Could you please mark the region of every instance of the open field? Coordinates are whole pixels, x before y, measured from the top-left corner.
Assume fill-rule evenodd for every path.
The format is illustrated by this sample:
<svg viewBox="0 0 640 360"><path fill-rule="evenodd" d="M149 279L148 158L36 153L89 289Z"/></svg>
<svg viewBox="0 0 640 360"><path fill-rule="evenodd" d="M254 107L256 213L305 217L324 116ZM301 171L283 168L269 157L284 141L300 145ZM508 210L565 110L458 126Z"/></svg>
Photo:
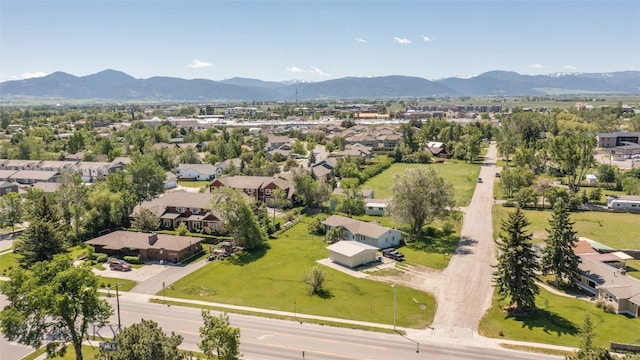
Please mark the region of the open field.
<svg viewBox="0 0 640 360"><path fill-rule="evenodd" d="M182 181L178 181L178 185L180 186L196 188L201 188L207 186L212 182L208 181L184 181L180 180Z"/></svg>
<svg viewBox="0 0 640 360"><path fill-rule="evenodd" d="M312 218L304 217L302 221L287 230L275 240L269 240L266 247L229 260L213 262L173 284L172 288L166 290L168 296L185 298L286 311L296 311L303 313L390 324L393 322L393 307L394 289L387 283L364 279L358 279L336 270L325 267L325 292L320 296L309 295L309 287L303 282L304 274L316 264L316 260L328 257L327 245L320 236L309 235L306 227ZM404 327L422 328L433 321L435 306L435 299L427 293L400 286L397 289L397 325ZM422 323L420 307L413 301L414 298L425 302L424 323Z"/></svg>
<svg viewBox="0 0 640 360"><path fill-rule="evenodd" d="M470 164L462 161L448 160L444 163L424 164L415 164L395 163L383 172L364 183L362 187L374 190L374 197L381 199L390 199L392 196L391 188L393 183L393 176L396 174L402 174L407 170L413 168L419 168L432 167L438 171L440 175L449 181L453 187L457 206L464 206L468 205L475 189L477 179L480 169L479 164Z"/></svg>
<svg viewBox="0 0 640 360"><path fill-rule="evenodd" d="M541 293L537 296L536 301L537 310L528 316L515 318L502 311L502 307L507 305L507 301L499 301L495 295L492 306L480 323L479 333L487 337L501 338L575 347L579 345L578 328L582 325L586 313L589 313L594 324L594 333L597 334L594 340L596 345L608 348L611 341L636 344L640 343L640 323L637 319L618 314L605 313L602 309L598 309L593 303L568 297L554 295L541 288Z"/></svg>
<svg viewBox="0 0 640 360"><path fill-rule="evenodd" d="M640 214L624 213L613 213L589 211L571 212L571 220L574 221L574 228L577 232L577 236L582 237L586 237L617 249L640 249L640 238L638 238L637 233L632 230L637 228L640 221ZM552 210L525 210L524 212L531 224L527 229L534 234L534 243L541 243L547 235L548 220L552 214ZM508 208L498 205L493 207L494 238L499 237L501 219L506 219L509 212L514 211L514 208Z"/></svg>

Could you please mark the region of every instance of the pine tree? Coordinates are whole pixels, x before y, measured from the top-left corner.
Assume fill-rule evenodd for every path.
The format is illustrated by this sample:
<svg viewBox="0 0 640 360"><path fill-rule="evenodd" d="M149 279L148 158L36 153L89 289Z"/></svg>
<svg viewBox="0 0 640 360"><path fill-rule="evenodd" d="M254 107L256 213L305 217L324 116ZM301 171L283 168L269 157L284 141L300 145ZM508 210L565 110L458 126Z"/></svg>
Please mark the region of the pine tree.
<svg viewBox="0 0 640 360"><path fill-rule="evenodd" d="M503 299L509 298L509 306L513 307L515 304L514 313L521 313L535 307L535 296L540 292L536 283L538 266L536 256L532 247L532 234L524 230L530 223L520 208L516 208L514 212L510 213L508 219L501 222L502 238L496 241L499 251L498 263L493 274L495 283L499 293Z"/></svg>
<svg viewBox="0 0 640 360"><path fill-rule="evenodd" d="M27 268L39 261L52 260L54 255L65 252L68 246L63 234L61 218L58 212L49 196L46 195L39 198L32 214L30 224L22 236L15 242L15 252L20 256L18 260L22 267Z"/></svg>
<svg viewBox="0 0 640 360"><path fill-rule="evenodd" d="M573 227L573 223L570 219L568 206L564 200L559 199L554 208L554 212L549 222L548 236L546 240L546 246L543 251L541 262L541 269L545 275L549 273L555 273L555 281L557 286L566 280L569 284L579 280L579 268L580 258L575 254L574 250L575 244L578 240Z"/></svg>

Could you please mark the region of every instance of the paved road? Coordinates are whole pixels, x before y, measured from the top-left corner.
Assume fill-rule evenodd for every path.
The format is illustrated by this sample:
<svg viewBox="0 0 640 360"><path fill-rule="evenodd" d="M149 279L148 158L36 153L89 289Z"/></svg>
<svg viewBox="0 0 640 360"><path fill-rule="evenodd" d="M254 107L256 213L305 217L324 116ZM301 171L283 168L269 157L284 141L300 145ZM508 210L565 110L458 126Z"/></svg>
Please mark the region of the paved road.
<svg viewBox="0 0 640 360"><path fill-rule="evenodd" d="M488 341L480 346L443 338L435 338L416 341L399 335L364 331L273 319L234 314L229 314L232 326L241 327L241 351L247 360L302 359L302 351L306 352L304 359L364 360L369 359L401 360L420 359L449 359L453 360L472 359L559 359L557 357L509 351L499 348L496 342ZM123 294L120 301L122 325L124 327L143 319L151 319L159 323L165 331L171 330L184 337L183 349L197 351L197 344L200 340L198 330L202 323L200 309L176 306L168 307L162 304L148 303L143 295ZM113 336L108 328L98 332L105 337ZM116 324L115 314L111 324Z"/></svg>
<svg viewBox="0 0 640 360"><path fill-rule="evenodd" d="M493 202L493 185L495 177L497 152L495 144L491 144L480 172L483 183L478 183L470 204L465 210L460 242L455 254L451 258L449 265L436 282L431 284L438 305L433 324L433 335L455 338L472 338L478 326L480 320L490 305L492 293L492 269L490 265L495 263L495 248L493 238L493 231L491 209Z"/></svg>

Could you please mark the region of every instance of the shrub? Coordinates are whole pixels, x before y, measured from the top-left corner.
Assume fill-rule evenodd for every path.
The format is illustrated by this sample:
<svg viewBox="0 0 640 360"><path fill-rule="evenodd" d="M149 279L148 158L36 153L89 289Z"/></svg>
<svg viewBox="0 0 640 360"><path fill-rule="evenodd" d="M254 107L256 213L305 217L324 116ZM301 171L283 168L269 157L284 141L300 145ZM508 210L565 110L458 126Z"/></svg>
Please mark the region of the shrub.
<svg viewBox="0 0 640 360"><path fill-rule="evenodd" d="M139 255L137 256L124 256L123 260L124 259L127 262L131 264L143 264L143 261L141 256Z"/></svg>
<svg viewBox="0 0 640 360"><path fill-rule="evenodd" d="M455 225L450 221L446 221L443 223L442 230L445 235L451 235L455 230Z"/></svg>
<svg viewBox="0 0 640 360"><path fill-rule="evenodd" d="M95 258L94 260L98 263L104 263L108 261L108 257L106 254L98 253L99 254L95 254Z"/></svg>

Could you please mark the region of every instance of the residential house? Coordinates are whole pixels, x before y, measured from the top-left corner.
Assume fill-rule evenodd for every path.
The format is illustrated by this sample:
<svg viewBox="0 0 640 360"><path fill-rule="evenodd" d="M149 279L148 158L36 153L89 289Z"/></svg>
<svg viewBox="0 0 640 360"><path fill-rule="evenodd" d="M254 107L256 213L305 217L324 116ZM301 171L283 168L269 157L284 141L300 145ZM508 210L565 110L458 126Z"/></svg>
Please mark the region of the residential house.
<svg viewBox="0 0 640 360"><path fill-rule="evenodd" d="M0 170L13 170L17 171L26 170L33 170L37 169L38 164L42 161L38 160L26 160L12 159L8 160L6 159L2 159L0 165Z"/></svg>
<svg viewBox="0 0 640 360"><path fill-rule="evenodd" d="M580 275L580 280L577 284L585 290L595 295L608 306L611 306L616 313L622 313L627 314L636 318L640 317L640 280L630 276L626 275L624 268L617 268L588 257L581 256L582 260L579 265Z"/></svg>
<svg viewBox="0 0 640 360"><path fill-rule="evenodd" d="M265 146L265 151L268 151L273 150L279 148L283 145L291 143L289 138L286 136L281 136L270 133L268 133L267 136L267 142Z"/></svg>
<svg viewBox="0 0 640 360"><path fill-rule="evenodd" d="M72 161L51 161L47 160L39 163L36 167L37 170L46 171L55 171L61 173L70 171L70 169L78 162Z"/></svg>
<svg viewBox="0 0 640 360"><path fill-rule="evenodd" d="M166 193L161 196L148 201L143 202L134 209L134 214L138 211L143 208L147 209L160 218L161 222L161 228L170 229L174 229L184 222L190 231L204 231L208 232L213 231L222 227L223 221L220 214L213 208L213 202L214 196L209 193L195 193L182 190Z"/></svg>
<svg viewBox="0 0 640 360"><path fill-rule="evenodd" d="M166 172L166 177L164 183L164 188L167 189L172 189L177 187L178 183L178 179L176 175L171 172Z"/></svg>
<svg viewBox="0 0 640 360"><path fill-rule="evenodd" d="M218 169L215 165L207 164L179 164L176 169L176 175L179 179L197 181L208 181L212 180L218 176Z"/></svg>
<svg viewBox="0 0 640 360"><path fill-rule="evenodd" d="M326 247L330 254L330 260L335 263L351 268L354 268L361 265L377 261L377 247L356 241L339 241Z"/></svg>
<svg viewBox="0 0 640 360"><path fill-rule="evenodd" d="M0 170L0 181L5 182L12 182L11 180L11 176L18 172L15 170Z"/></svg>
<svg viewBox="0 0 640 360"><path fill-rule="evenodd" d="M234 169L237 170L241 169L242 165L242 159L238 158L234 158L232 159L228 159L224 161L215 164L215 165L218 169L216 176L216 177L220 177L222 174L227 173L231 171L230 169Z"/></svg>
<svg viewBox="0 0 640 360"><path fill-rule="evenodd" d="M10 176L9 181L14 182L21 184L33 184L39 182L57 182L58 178L60 177L60 173L56 171L48 171L26 170L21 170L16 172Z"/></svg>
<svg viewBox="0 0 640 360"><path fill-rule="evenodd" d="M345 240L354 240L380 249L398 246L401 240L401 232L395 229L385 227L373 222L366 222L338 215L333 215L322 222L328 230L329 229L336 227L342 227Z"/></svg>
<svg viewBox="0 0 640 360"><path fill-rule="evenodd" d="M18 186L14 183L3 181L4 182L0 182L0 197L12 192L18 192Z"/></svg>
<svg viewBox="0 0 640 360"><path fill-rule="evenodd" d="M202 244L203 238L162 234L125 231L115 231L87 241L84 243L93 246L96 252L106 254L110 256L140 256L146 261L157 261L178 263L202 251Z"/></svg>
<svg viewBox="0 0 640 360"><path fill-rule="evenodd" d="M80 161L72 166L70 169L72 172L76 172L80 174L84 182L91 183L101 180L105 179L108 174L117 172L124 169L124 165L119 162L94 162Z"/></svg>
<svg viewBox="0 0 640 360"><path fill-rule="evenodd" d="M217 178L210 184L210 191L213 192L215 188L224 187L230 187L239 190L258 201L268 203L269 200L273 195L274 190L279 189L283 191L289 199L293 194L293 187L289 181L278 177L248 176L228 176Z"/></svg>

